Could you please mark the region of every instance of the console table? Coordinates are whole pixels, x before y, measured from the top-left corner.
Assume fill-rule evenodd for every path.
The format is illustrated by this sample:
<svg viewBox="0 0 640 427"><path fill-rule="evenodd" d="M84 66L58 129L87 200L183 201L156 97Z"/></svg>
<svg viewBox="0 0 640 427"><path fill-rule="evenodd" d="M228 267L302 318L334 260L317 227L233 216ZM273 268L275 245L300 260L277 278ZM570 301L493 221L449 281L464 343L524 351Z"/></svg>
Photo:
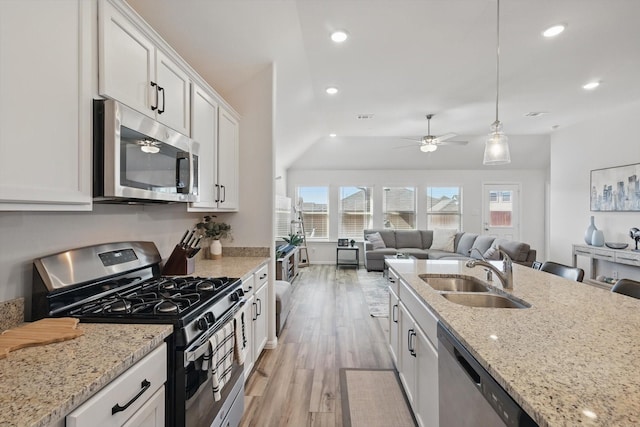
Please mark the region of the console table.
<svg viewBox="0 0 640 427"><path fill-rule="evenodd" d="M357 246L349 247L344 247L338 246L336 249L336 268L339 266L354 266L359 269L359 249ZM354 258L344 259L340 257L340 252L350 252L354 254Z"/></svg>
<svg viewBox="0 0 640 427"><path fill-rule="evenodd" d="M605 246L601 247L592 246L584 244L574 244L572 253L573 259L573 266L577 267L577 257L582 256L590 258L590 279L595 281L596 275L596 264L597 260L603 260L613 263L640 267L640 253L629 249L612 249Z"/></svg>

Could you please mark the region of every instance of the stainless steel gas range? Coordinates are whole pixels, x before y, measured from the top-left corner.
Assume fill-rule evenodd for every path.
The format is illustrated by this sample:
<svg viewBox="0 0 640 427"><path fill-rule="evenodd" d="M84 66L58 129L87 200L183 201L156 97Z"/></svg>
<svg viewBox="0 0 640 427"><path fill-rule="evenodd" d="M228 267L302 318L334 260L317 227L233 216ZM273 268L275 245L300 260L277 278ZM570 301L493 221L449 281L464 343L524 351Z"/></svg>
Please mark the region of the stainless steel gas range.
<svg viewBox="0 0 640 427"><path fill-rule="evenodd" d="M243 366L235 356L222 360L216 352L215 340L225 331L235 347L246 345L242 307L245 302L241 281L233 278L172 277L160 275L161 256L153 242L118 242L79 248L36 259L34 263L32 306L32 320L48 317L70 316L79 318L83 322L134 323L164 323L173 325L174 332L168 339L168 363L166 403L166 424L173 427L218 426L238 426L244 407L244 385ZM225 368L216 370L216 360Z"/></svg>

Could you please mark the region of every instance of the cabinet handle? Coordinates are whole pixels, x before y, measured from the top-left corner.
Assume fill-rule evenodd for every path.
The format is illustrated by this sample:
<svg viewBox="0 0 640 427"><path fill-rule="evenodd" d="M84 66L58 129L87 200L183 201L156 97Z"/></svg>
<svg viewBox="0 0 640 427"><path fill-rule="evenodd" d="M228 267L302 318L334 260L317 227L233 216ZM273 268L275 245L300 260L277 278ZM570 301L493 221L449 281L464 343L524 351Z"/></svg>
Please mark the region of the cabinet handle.
<svg viewBox="0 0 640 427"><path fill-rule="evenodd" d="M162 93L162 105L163 105L162 109L158 109L158 114L161 114L165 112L165 105L166 107L165 100L165 89L162 87L157 86Z"/></svg>
<svg viewBox="0 0 640 427"><path fill-rule="evenodd" d="M141 389L136 396L135 396L127 403L123 406L121 406L117 404L112 407L112 415L114 415L119 412L124 411L132 404L145 392L150 388L151 383L146 379L144 379L141 384Z"/></svg>
<svg viewBox="0 0 640 427"><path fill-rule="evenodd" d="M154 87L156 96L155 98L156 102L155 101L155 106L153 105L151 106L151 110L154 111L157 109L158 109L159 96L158 91L158 86L155 82L151 82L150 84L153 89Z"/></svg>
<svg viewBox="0 0 640 427"><path fill-rule="evenodd" d="M219 184L215 184L215 189L216 197L214 201L216 202L216 203L220 201L220 191Z"/></svg>
<svg viewBox="0 0 640 427"><path fill-rule="evenodd" d="M412 337L416 336L416 334L413 328L412 328L408 330L408 335L407 340L409 353L414 357L416 357L416 353L414 347L413 349L412 342L413 342Z"/></svg>
<svg viewBox="0 0 640 427"><path fill-rule="evenodd" d="M267 273L265 273L259 277L259 280L262 280L266 278L267 277Z"/></svg>
<svg viewBox="0 0 640 427"><path fill-rule="evenodd" d="M622 257L618 257L619 259L629 261L638 261L637 259L633 258Z"/></svg>
<svg viewBox="0 0 640 427"><path fill-rule="evenodd" d="M244 290L245 294L247 292L250 292L253 288L254 287L250 286L248 288Z"/></svg>
<svg viewBox="0 0 640 427"><path fill-rule="evenodd" d="M221 185L222 191L223 189L223 194L221 202L224 203L226 200L226 187L223 185Z"/></svg>
<svg viewBox="0 0 640 427"><path fill-rule="evenodd" d="M252 320L257 320L258 315L257 304L258 303L254 302L251 304L255 307L254 308L255 317L252 317Z"/></svg>
<svg viewBox="0 0 640 427"><path fill-rule="evenodd" d="M392 320L394 323L398 323L397 315L397 311L398 305L396 304L392 306Z"/></svg>
<svg viewBox="0 0 640 427"><path fill-rule="evenodd" d="M262 314L262 310L261 299L257 299L259 306L258 304L259 309L257 313L257 316L256 317L260 316Z"/></svg>

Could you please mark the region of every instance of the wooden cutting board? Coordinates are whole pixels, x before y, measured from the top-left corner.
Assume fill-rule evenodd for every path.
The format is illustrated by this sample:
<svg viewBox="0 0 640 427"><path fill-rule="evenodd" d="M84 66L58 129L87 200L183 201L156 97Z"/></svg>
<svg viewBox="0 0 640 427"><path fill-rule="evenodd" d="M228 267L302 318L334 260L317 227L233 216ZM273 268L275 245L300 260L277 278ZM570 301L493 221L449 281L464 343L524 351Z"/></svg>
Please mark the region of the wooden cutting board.
<svg viewBox="0 0 640 427"><path fill-rule="evenodd" d="M30 346L34 346L41 345L73 339L84 334L82 330L77 329L79 320L74 318L46 318L38 321L4 331L0 336L0 359L7 357L8 353L11 351Z"/></svg>

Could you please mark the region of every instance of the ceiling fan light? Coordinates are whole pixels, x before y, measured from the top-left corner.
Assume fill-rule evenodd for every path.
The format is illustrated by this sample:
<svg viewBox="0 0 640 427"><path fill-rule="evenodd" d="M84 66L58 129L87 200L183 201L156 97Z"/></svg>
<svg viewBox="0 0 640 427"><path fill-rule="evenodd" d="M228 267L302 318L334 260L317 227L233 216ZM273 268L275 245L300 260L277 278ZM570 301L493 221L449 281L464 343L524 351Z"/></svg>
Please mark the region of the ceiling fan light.
<svg viewBox="0 0 640 427"><path fill-rule="evenodd" d="M497 126L493 126L493 130L489 135L485 145L483 165L499 165L511 163L510 153L507 136L502 131L501 126L499 123Z"/></svg>
<svg viewBox="0 0 640 427"><path fill-rule="evenodd" d="M437 150L437 145L431 143L427 143L420 146L420 150L423 152L433 152Z"/></svg>
<svg viewBox="0 0 640 427"><path fill-rule="evenodd" d="M343 30L339 30L334 32L331 34L331 40L335 42L336 43L341 43L347 40L348 36L347 32Z"/></svg>

